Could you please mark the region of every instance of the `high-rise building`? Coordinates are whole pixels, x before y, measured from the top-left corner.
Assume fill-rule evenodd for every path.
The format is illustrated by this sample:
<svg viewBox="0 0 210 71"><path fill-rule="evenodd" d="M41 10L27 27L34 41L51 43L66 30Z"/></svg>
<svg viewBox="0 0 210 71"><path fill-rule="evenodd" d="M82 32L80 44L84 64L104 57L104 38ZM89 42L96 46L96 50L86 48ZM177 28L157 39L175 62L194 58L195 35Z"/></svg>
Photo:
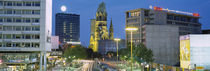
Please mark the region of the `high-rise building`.
<svg viewBox="0 0 210 71"><path fill-rule="evenodd" d="M51 39L52 21L52 0L1 0L0 3L0 54L0 60L3 62L1 67L7 67L12 68L8 71L19 70L23 70L30 71L34 69L38 66L40 61L40 67L41 65L42 67L43 52L44 54L44 62L43 64L45 64L44 68L46 69L46 54L45 56L46 51L51 51L51 44L50 37Z"/></svg>
<svg viewBox="0 0 210 71"><path fill-rule="evenodd" d="M112 22L111 20L111 24L108 32L107 25L107 16L106 7L104 2L102 2L99 6L96 13L96 19L92 19L91 22L91 34L90 41L90 45L89 47L93 49L94 52L97 52L98 50L98 41L100 40L104 40L108 39L113 40L114 36L113 38L114 33L113 32L113 27Z"/></svg>
<svg viewBox="0 0 210 71"><path fill-rule="evenodd" d="M80 15L75 14L63 13L57 13L56 16L56 20L55 31L55 35L58 36L59 36L59 41L62 43L69 43L76 42L80 42Z"/></svg>
<svg viewBox="0 0 210 71"><path fill-rule="evenodd" d="M138 9L130 10L126 12L126 27L134 27L138 28L138 31L133 32L133 43L135 44L144 43L148 48L153 50L155 61L157 63L171 65L177 65L180 63L174 64L179 61L177 60L179 59L178 56L174 55L175 54L179 55L179 51L178 53L179 48L177 45L173 45L179 43L177 35L177 33L179 37L180 35L193 34L197 34L201 33L201 25L199 22L199 14L195 13L191 13L178 11L166 9L158 7L154 7L153 10L151 6L151 9L144 9L142 8ZM126 32L126 42L130 42L130 34L129 32L130 31ZM168 52L171 53L164 56L165 55L162 55ZM169 41L168 44L163 43L166 41ZM162 50L156 50L156 48L160 48ZM177 28L178 26L178 32L176 32ZM166 39L161 39L164 37ZM176 57L172 59L171 57ZM175 62L170 62L170 61L174 61ZM155 44L160 43L157 45ZM171 32L168 31L172 30L171 31Z"/></svg>

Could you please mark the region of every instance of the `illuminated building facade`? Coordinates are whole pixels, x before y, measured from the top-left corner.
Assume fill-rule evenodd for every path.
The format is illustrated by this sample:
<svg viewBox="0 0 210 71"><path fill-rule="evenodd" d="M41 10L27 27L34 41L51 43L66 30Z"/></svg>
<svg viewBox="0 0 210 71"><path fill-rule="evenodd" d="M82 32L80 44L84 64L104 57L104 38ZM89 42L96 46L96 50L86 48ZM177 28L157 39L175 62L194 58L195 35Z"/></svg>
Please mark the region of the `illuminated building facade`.
<svg viewBox="0 0 210 71"><path fill-rule="evenodd" d="M195 13L191 13L179 11L172 10L160 8L161 7L151 7L151 9L145 9L143 8L131 10L126 12L126 27L134 27L138 28L138 31L133 32L133 43L136 44L143 43L149 48L153 50L156 64L157 63L160 63L170 65L178 65L179 60L178 56L174 55L175 54L179 55L178 46L175 45L180 42L176 39L180 39L177 36L189 34L200 34L201 32L201 25L199 22L199 14ZM130 33L128 32L126 32L126 42L130 42ZM152 48L166 48L167 49L160 50L156 50ZM168 55L164 57L165 52L168 52ZM165 41L170 44L168 44L162 43ZM174 57L176 57L172 59L170 57L170 55ZM171 30L171 31L171 32L165 31L166 30ZM175 32L177 29L178 26L178 32ZM164 36L165 39L160 39ZM173 52L169 49L173 49L174 50ZM163 60L167 59L168 58L167 62ZM157 43L161 43L157 45L156 46ZM160 51L164 53L159 53ZM172 36L167 36L167 35L171 35ZM174 61L175 62L170 62L170 61ZM153 42L152 39L149 38L153 38ZM173 31L172 31L173 29L175 30ZM152 26L157 26L155 27ZM153 27L153 29L151 28L152 27ZM163 28L165 29L160 29ZM170 47L168 48L165 47Z"/></svg>
<svg viewBox="0 0 210 71"><path fill-rule="evenodd" d="M113 40L114 36L113 37L114 32L113 34L113 28L112 21L111 21L109 30L108 32L107 25L107 14L105 4L103 1L99 6L96 13L96 19L92 19L91 22L91 34L90 41L90 45L89 47L93 49L94 52L97 52L98 50L98 41L101 40L106 40L108 39Z"/></svg>
<svg viewBox="0 0 210 71"><path fill-rule="evenodd" d="M39 68L39 63L42 67L42 63L45 64L44 68L46 69L46 54L45 56L46 51L51 51L51 41L52 19L52 0L1 0L0 3L0 54L0 59L1 63L0 64L3 64L0 68L5 66L11 68L11 69L7 71L26 71L31 71L35 69Z"/></svg>
<svg viewBox="0 0 210 71"><path fill-rule="evenodd" d="M210 60L209 62L210 56L209 58L210 54L210 51L209 53L210 47L210 43L209 45L210 39L210 35L208 34L192 34L190 35L185 35L180 37L180 62L181 68L186 68L190 69L201 68L205 69L210 70Z"/></svg>
<svg viewBox="0 0 210 71"><path fill-rule="evenodd" d="M80 42L80 15L75 14L61 13L57 13L56 16L56 20L55 31L55 35L58 36L59 36L59 41L62 43L67 43L76 42Z"/></svg>

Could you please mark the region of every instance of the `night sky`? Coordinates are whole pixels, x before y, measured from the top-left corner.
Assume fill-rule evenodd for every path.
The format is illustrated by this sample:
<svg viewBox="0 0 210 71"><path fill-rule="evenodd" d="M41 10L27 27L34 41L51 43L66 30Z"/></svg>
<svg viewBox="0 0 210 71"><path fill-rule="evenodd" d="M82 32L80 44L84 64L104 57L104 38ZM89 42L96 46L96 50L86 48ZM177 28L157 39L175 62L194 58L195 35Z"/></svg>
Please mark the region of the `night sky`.
<svg viewBox="0 0 210 71"><path fill-rule="evenodd" d="M125 30L124 32L125 24L125 11L140 8L149 8L150 5L155 6L166 8L174 10L185 11L183 12L199 13L201 17L200 22L202 25L202 29L210 29L210 0L53 0L53 36L55 32L55 14L61 12L60 7L63 5L67 6L67 12L65 13L69 13L80 14L80 39L82 43L82 45L87 46L89 45L90 33L90 19L93 19L95 16L95 14L99 4L103 1L106 3L106 7L108 14L108 26L110 23L110 21L112 17L114 29L114 37L116 38L120 38L125 39Z"/></svg>

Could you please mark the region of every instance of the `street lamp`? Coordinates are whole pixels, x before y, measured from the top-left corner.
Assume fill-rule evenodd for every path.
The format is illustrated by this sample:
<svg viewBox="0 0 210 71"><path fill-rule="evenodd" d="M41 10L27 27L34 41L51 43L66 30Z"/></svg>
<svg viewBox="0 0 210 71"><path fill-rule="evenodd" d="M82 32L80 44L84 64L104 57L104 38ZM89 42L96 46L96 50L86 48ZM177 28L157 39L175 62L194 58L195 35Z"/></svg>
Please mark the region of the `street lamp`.
<svg viewBox="0 0 210 71"><path fill-rule="evenodd" d="M118 38L113 39L117 42L116 47L117 45L117 62L118 60L118 56L119 58L118 51L118 42L122 39Z"/></svg>
<svg viewBox="0 0 210 71"><path fill-rule="evenodd" d="M137 31L138 29L139 28L132 27L128 27L124 30L132 32L131 33L131 40L130 38L131 42L130 40L131 44L131 71L132 71L133 58L132 53L132 33L133 31Z"/></svg>

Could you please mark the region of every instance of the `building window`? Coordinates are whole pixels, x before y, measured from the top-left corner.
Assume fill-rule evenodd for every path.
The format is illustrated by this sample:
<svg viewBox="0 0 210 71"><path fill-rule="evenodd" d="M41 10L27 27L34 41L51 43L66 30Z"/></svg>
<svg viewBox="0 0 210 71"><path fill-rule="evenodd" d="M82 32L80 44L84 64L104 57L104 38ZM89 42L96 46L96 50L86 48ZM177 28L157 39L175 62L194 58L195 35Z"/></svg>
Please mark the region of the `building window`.
<svg viewBox="0 0 210 71"><path fill-rule="evenodd" d="M14 14L21 14L21 10L16 10L15 9Z"/></svg>
<svg viewBox="0 0 210 71"><path fill-rule="evenodd" d="M34 2L34 6L40 6L40 2Z"/></svg>
<svg viewBox="0 0 210 71"><path fill-rule="evenodd" d="M0 25L0 31L2 31L3 30L3 26Z"/></svg>
<svg viewBox="0 0 210 71"><path fill-rule="evenodd" d="M32 14L31 10L23 10L23 14Z"/></svg>
<svg viewBox="0 0 210 71"><path fill-rule="evenodd" d="M0 14L4 14L4 10L0 10Z"/></svg>
<svg viewBox="0 0 210 71"><path fill-rule="evenodd" d="M6 31L12 31L12 26L7 26L3 27L3 30Z"/></svg>
<svg viewBox="0 0 210 71"><path fill-rule="evenodd" d="M11 10L6 10L6 14L12 14L13 11Z"/></svg>
<svg viewBox="0 0 210 71"><path fill-rule="evenodd" d="M15 37L15 39L21 39L21 34L16 34Z"/></svg>
<svg viewBox="0 0 210 71"><path fill-rule="evenodd" d="M2 34L0 34L0 39L2 39Z"/></svg>
<svg viewBox="0 0 210 71"><path fill-rule="evenodd" d="M30 21L31 23L30 18L26 18L25 21L26 23L30 23Z"/></svg>
<svg viewBox="0 0 210 71"><path fill-rule="evenodd" d="M21 26L16 26L15 29L15 31L21 31Z"/></svg>
<svg viewBox="0 0 210 71"><path fill-rule="evenodd" d="M41 37L39 35L35 35L34 37L35 39L39 39Z"/></svg>
<svg viewBox="0 0 210 71"><path fill-rule="evenodd" d="M25 6L31 6L31 2L24 2Z"/></svg>
<svg viewBox="0 0 210 71"><path fill-rule="evenodd" d="M7 4L7 6L12 6L12 2L10 1L8 1Z"/></svg>
<svg viewBox="0 0 210 71"><path fill-rule="evenodd" d="M7 17L6 22L12 22L12 18L8 18Z"/></svg>
<svg viewBox="0 0 210 71"><path fill-rule="evenodd" d="M0 22L3 22L3 18L0 18Z"/></svg>
<svg viewBox="0 0 210 71"><path fill-rule="evenodd" d="M25 29L25 31L31 31L31 27L30 26L26 26Z"/></svg>
<svg viewBox="0 0 210 71"><path fill-rule="evenodd" d="M22 2L16 2L16 6L22 6Z"/></svg>
<svg viewBox="0 0 210 71"><path fill-rule="evenodd" d="M2 47L2 43L0 41L0 47Z"/></svg>
<svg viewBox="0 0 210 71"><path fill-rule="evenodd" d="M32 43L32 47L34 47L38 48L39 47L39 43Z"/></svg>
<svg viewBox="0 0 210 71"><path fill-rule="evenodd" d="M34 31L40 31L40 27L38 26L36 26L31 29Z"/></svg>
<svg viewBox="0 0 210 71"><path fill-rule="evenodd" d="M34 19L35 24L36 23L39 23L40 20L38 19Z"/></svg>
<svg viewBox="0 0 210 71"><path fill-rule="evenodd" d="M33 14L39 15L40 14L40 10L33 10L32 13Z"/></svg>
<svg viewBox="0 0 210 71"><path fill-rule="evenodd" d="M0 6L3 6L3 1L0 1Z"/></svg>
<svg viewBox="0 0 210 71"><path fill-rule="evenodd" d="M22 23L21 18L16 18L15 21L16 22L20 23L21 21Z"/></svg>
<svg viewBox="0 0 210 71"><path fill-rule="evenodd" d="M12 47L12 43L6 43L6 47Z"/></svg>
<svg viewBox="0 0 210 71"><path fill-rule="evenodd" d="M17 47L21 47L21 43L16 43L15 46Z"/></svg>
<svg viewBox="0 0 210 71"><path fill-rule="evenodd" d="M25 47L30 47L30 43L24 43L25 45Z"/></svg>
<svg viewBox="0 0 210 71"><path fill-rule="evenodd" d="M4 39L11 39L12 38L11 34L5 34L4 37Z"/></svg>
<svg viewBox="0 0 210 71"><path fill-rule="evenodd" d="M31 39L31 36L27 34L26 36L25 34L25 39Z"/></svg>

